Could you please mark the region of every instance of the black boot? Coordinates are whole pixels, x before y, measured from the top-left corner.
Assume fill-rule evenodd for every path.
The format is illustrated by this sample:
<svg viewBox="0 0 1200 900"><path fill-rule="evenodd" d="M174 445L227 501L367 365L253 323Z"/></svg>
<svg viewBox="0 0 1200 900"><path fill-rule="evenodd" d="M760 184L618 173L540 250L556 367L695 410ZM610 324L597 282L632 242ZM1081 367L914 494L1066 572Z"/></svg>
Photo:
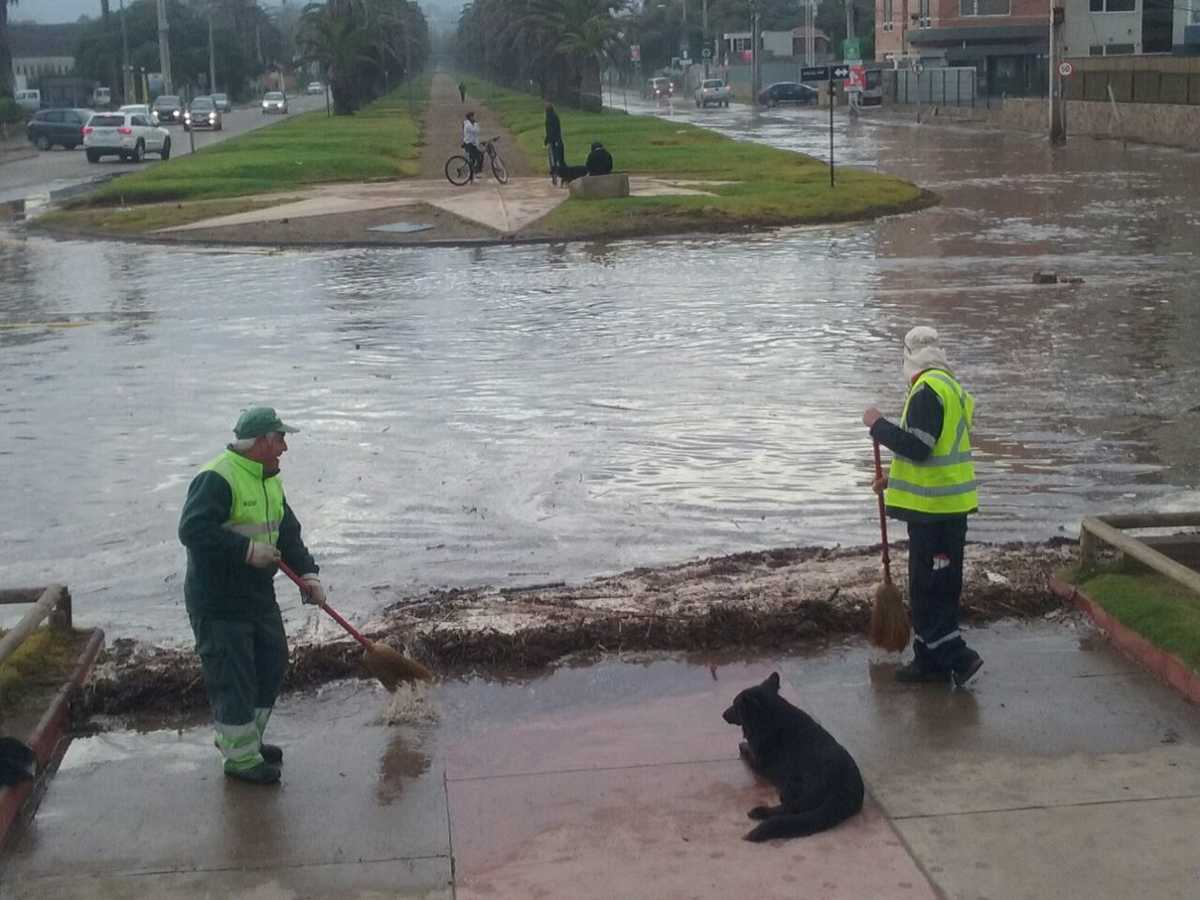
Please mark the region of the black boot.
<svg viewBox="0 0 1200 900"><path fill-rule="evenodd" d="M984 662L977 652L969 648L964 648L962 652L956 659L952 668L952 677L955 687L962 687L978 672Z"/></svg>
<svg viewBox="0 0 1200 900"><path fill-rule="evenodd" d="M282 764L283 758L283 751L279 746L265 743L260 745L260 753L266 763L277 766Z"/></svg>
<svg viewBox="0 0 1200 900"><path fill-rule="evenodd" d="M254 784L265 785L270 785L278 783L281 777L281 770L276 766L265 763L262 763L247 770L232 770L227 768L225 772L226 776Z"/></svg>

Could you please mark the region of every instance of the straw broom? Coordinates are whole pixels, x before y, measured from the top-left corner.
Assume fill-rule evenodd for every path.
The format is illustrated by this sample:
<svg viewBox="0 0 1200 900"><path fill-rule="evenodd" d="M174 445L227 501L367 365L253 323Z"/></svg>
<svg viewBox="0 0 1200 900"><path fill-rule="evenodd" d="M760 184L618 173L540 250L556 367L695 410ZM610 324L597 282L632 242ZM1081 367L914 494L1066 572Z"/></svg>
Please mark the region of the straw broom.
<svg viewBox="0 0 1200 900"><path fill-rule="evenodd" d="M433 673L418 661L406 657L388 645L371 641L358 631L334 609L326 604L321 604L321 608L349 633L354 639L364 647L363 662L368 671L390 692L394 692L401 683L422 680L433 680ZM290 567L280 560L278 566L300 589L302 593L308 595L309 587Z"/></svg>
<svg viewBox="0 0 1200 900"><path fill-rule="evenodd" d="M869 642L873 645L892 652L902 651L908 644L910 637L910 625L908 612L901 593L891 579L885 505L883 496L880 492L877 496L881 531L884 580L875 590L868 632ZM876 479L881 482L883 478L879 444L877 440L874 444L874 456Z"/></svg>

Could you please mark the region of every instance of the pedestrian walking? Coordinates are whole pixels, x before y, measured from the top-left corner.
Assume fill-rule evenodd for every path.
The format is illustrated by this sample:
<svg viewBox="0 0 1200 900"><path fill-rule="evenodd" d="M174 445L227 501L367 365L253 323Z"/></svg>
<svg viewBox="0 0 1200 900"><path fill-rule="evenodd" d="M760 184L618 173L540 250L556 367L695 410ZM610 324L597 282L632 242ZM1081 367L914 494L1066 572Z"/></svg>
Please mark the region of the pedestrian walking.
<svg viewBox="0 0 1200 900"><path fill-rule="evenodd" d="M458 90L460 94L460 102L465 103L466 87L464 82L460 82L458 85Z"/></svg>
<svg viewBox="0 0 1200 900"><path fill-rule="evenodd" d="M287 668L289 650L273 583L280 558L301 575L309 590L302 595L305 603L325 604L325 595L315 562L301 538L301 526L287 502L279 472L280 457L287 449L286 436L299 430L283 423L271 407L255 407L245 410L234 425L235 440L221 454L206 464L191 482L181 515L178 534L187 551L187 571L184 586L185 602L214 719L217 746L223 757L225 775L258 785L279 782L282 749L262 740Z"/></svg>
<svg viewBox="0 0 1200 900"><path fill-rule="evenodd" d="M549 164L551 171L552 184L557 185L562 172L566 168L565 155L565 148L563 140L560 121L552 103L546 101L545 108L545 130L544 145L549 148Z"/></svg>
<svg viewBox="0 0 1200 900"><path fill-rule="evenodd" d="M958 626L968 516L977 511L978 497L970 442L975 402L952 373L935 329L921 325L909 331L904 340L903 371L909 387L899 425L889 422L874 405L865 410L862 419L872 437L895 454L887 477L875 483L874 490L883 492L888 516L906 522L909 536L909 591L914 633L912 660L896 670L897 681L966 684L982 666L980 655L966 645Z"/></svg>

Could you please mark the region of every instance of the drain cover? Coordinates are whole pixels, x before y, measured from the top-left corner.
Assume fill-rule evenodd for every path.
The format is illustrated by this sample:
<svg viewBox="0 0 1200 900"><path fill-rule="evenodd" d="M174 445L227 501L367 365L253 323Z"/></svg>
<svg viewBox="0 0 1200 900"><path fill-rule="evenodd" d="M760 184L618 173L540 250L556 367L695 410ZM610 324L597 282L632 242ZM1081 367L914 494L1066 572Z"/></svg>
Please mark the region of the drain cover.
<svg viewBox="0 0 1200 900"><path fill-rule="evenodd" d="M396 233L411 233L429 230L436 227L432 225L406 222L398 222L396 223L386 224L369 228L368 230L374 231Z"/></svg>

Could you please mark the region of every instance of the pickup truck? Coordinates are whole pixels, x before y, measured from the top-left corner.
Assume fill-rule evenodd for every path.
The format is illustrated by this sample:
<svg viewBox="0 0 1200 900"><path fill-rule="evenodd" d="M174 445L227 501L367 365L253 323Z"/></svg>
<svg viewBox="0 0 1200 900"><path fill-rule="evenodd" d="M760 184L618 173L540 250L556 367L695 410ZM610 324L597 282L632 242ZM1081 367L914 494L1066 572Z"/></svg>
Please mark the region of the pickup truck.
<svg viewBox="0 0 1200 900"><path fill-rule="evenodd" d="M707 79L702 81L695 93L695 101L697 108L706 107L711 104L728 107L733 97L732 88L720 79Z"/></svg>

